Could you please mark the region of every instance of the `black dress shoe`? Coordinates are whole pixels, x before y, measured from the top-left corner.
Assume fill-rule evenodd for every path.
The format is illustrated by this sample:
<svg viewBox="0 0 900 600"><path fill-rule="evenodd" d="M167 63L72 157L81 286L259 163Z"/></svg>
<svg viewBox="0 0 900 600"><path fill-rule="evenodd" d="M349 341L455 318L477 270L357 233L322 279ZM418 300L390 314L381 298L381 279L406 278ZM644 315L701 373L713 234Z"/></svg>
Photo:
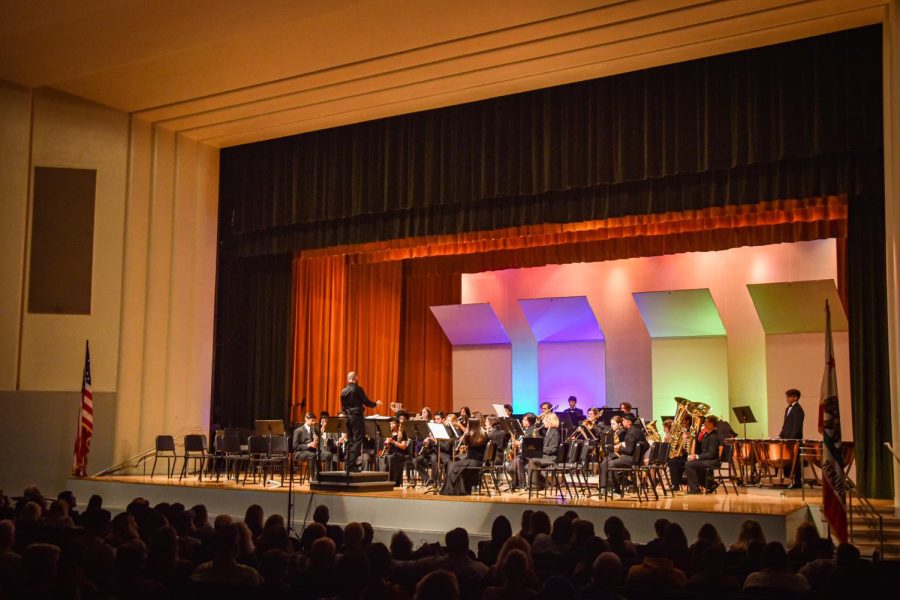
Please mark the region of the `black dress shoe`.
<svg viewBox="0 0 900 600"><path fill-rule="evenodd" d="M701 493L702 492L698 489L689 489L687 492L688 495L700 495Z"/></svg>
<svg viewBox="0 0 900 600"><path fill-rule="evenodd" d="M707 493L715 493L716 489L720 486L718 482L711 482L707 487Z"/></svg>

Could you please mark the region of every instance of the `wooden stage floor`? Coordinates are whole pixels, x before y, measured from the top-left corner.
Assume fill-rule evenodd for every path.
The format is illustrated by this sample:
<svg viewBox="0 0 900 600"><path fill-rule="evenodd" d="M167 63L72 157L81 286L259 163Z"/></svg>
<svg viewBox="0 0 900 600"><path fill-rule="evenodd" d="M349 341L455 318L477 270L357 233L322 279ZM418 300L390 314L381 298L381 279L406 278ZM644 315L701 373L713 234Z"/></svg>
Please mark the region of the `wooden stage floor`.
<svg viewBox="0 0 900 600"><path fill-rule="evenodd" d="M405 486L388 492L367 492L363 495L368 498L405 499L424 501L475 503L494 503L508 505L582 507L611 507L633 510L658 510L709 513L738 513L746 515L787 515L807 506L821 504L821 490L807 491L805 501L798 490L772 490L763 489L749 491L739 488L740 493L735 495L731 488L726 496L720 487L716 494L687 495L682 491L673 498L660 496L659 500L640 502L631 493L623 499L617 497L605 501L597 497L595 489L591 498L561 498L548 495L533 496L529 500L527 492L504 492L500 495L442 496L428 492L422 486L414 487ZM160 488L197 488L209 490L262 491L269 493L284 494L288 492L287 486L266 486L248 481L246 485L237 484L233 481L198 480L194 477L186 478L179 482L177 478L168 479L164 476L123 475L87 478L88 481L125 483ZM310 494L309 484L298 485L294 483L294 493L303 496ZM319 491L317 495L340 496L360 496L359 493Z"/></svg>
<svg viewBox="0 0 900 600"><path fill-rule="evenodd" d="M294 527L298 530L311 519L312 509L321 503L329 507L333 523L340 525L353 521L372 522L378 541L388 541L394 532L403 529L416 543L443 540L444 534L454 527L466 527L474 543L489 537L492 522L499 514L508 517L517 531L523 510L543 510L553 519L570 509L593 522L597 531L602 532L604 520L613 515L622 518L636 542L646 542L654 537L653 522L659 518L666 518L682 525L689 539L694 539L701 525L712 522L727 543L734 541L744 520L753 519L760 523L769 540L786 541L792 539L798 525L806 519L821 523L820 490L807 493L805 500L794 490L742 490L740 494L718 492L710 495L679 495L639 504L633 496L606 501L596 497L571 499L535 497L530 500L523 493L504 493L498 496L436 496L418 488L405 487L386 492L359 493L310 491L308 485L294 485ZM225 513L240 518L250 504L260 504L267 514L286 514L289 497L287 487L272 487L249 483L244 486L232 482L198 481L195 477L183 480L134 475L70 479L70 487L82 502L95 493L103 496L105 505L112 510L121 510L134 498L143 497L153 504L161 502L180 502L188 506L204 503L212 516Z"/></svg>

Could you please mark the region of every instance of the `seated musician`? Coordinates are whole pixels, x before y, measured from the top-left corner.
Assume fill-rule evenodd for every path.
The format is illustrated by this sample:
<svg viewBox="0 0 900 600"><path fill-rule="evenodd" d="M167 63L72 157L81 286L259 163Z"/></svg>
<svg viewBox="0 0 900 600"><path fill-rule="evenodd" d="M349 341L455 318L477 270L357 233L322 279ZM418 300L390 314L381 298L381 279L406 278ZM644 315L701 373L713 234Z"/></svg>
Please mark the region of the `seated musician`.
<svg viewBox="0 0 900 600"><path fill-rule="evenodd" d="M341 457L339 451L338 444L340 440L340 434L336 433L325 433L325 427L331 415L326 411L321 411L319 417L319 427L322 432L321 437L322 443L321 447L329 456L321 459L324 468L332 470L336 469Z"/></svg>
<svg viewBox="0 0 900 600"><path fill-rule="evenodd" d="M422 408L417 420L421 420L427 422L431 422L433 419L433 415L432 411L430 407L426 406Z"/></svg>
<svg viewBox="0 0 900 600"><path fill-rule="evenodd" d="M674 491L680 490L681 486L685 485L684 474L685 465L687 458L687 451L688 445L682 444L682 454L677 456L668 458L667 465L669 469L672 489ZM668 419L663 422L664 439L668 441L674 422L672 419Z"/></svg>
<svg viewBox="0 0 900 600"><path fill-rule="evenodd" d="M462 406L458 412L458 416L456 421L456 425L459 430L463 432L467 430L469 421L472 417L472 413L468 406Z"/></svg>
<svg viewBox="0 0 900 600"><path fill-rule="evenodd" d="M503 416L507 418L512 418L513 414L513 408L511 404L504 404L503 406L505 414Z"/></svg>
<svg viewBox="0 0 900 600"><path fill-rule="evenodd" d="M441 495L470 495L474 480L474 472L471 477L465 475L467 468L481 466L488 437L482 428L479 419L470 419L467 430L463 440L468 448L465 457L450 464L448 468L446 477L441 491Z"/></svg>
<svg viewBox="0 0 900 600"><path fill-rule="evenodd" d="M577 425L583 421L585 417L582 409L577 407L577 398L571 395L568 399L568 408L562 411L567 415L571 422Z"/></svg>
<svg viewBox="0 0 900 600"><path fill-rule="evenodd" d="M717 486L715 481L706 482L706 471L707 467L716 468L720 463L720 442L717 429L719 419L709 414L704 421L704 428L698 435L695 453L688 456L685 466L685 475L689 489L688 494L701 494L700 486L705 487L708 492L714 491Z"/></svg>
<svg viewBox="0 0 900 600"><path fill-rule="evenodd" d="M507 464L506 468L513 481L513 489L524 488L526 483L525 474L526 461L521 454L521 448L522 438L514 441L514 446L517 453L514 459ZM535 426L536 414L529 412L523 416L521 425L524 433L524 437L536 437Z"/></svg>
<svg viewBox="0 0 900 600"><path fill-rule="evenodd" d="M400 428L400 424L403 419L399 417L395 417L390 420L391 428L391 436L385 439L382 457L381 470L390 472L390 478L394 483L395 487L402 486L403 469L406 463L408 441L404 433Z"/></svg>
<svg viewBox="0 0 900 600"><path fill-rule="evenodd" d="M621 428L625 433L621 442L617 442L614 449L618 457L608 455L601 464L600 473L600 488L611 486L613 492L622 493L620 480L616 476L611 483L608 477L609 468L633 467L642 457L638 455L639 445L646 441L644 429L639 426L634 426L635 418L632 414L626 413L621 422Z"/></svg>
<svg viewBox="0 0 900 600"><path fill-rule="evenodd" d="M531 470L532 466L546 466L556 463L560 442L560 424L558 416L552 412L547 412L542 419L543 423L543 454L541 458L535 458L530 460L527 466L526 481L538 489L543 489L546 484L542 477L532 479Z"/></svg>
<svg viewBox="0 0 900 600"><path fill-rule="evenodd" d="M425 485L431 485L434 481L438 481L438 454L440 454L441 467L445 469L451 460L453 440L436 440L430 431L428 437L421 442L420 448L414 460L415 468ZM444 424L444 414L441 410L434 414L434 424Z"/></svg>
<svg viewBox="0 0 900 600"><path fill-rule="evenodd" d="M487 421L489 430L488 435L489 441L494 442L498 458L506 448L510 437L510 434L502 428L500 418L495 416L488 416Z"/></svg>
<svg viewBox="0 0 900 600"><path fill-rule="evenodd" d="M321 448L321 432L316 425L317 419L315 413L309 412L305 415L305 423L293 431L293 440L294 460L299 463L308 462L311 476L315 478L318 474L320 461L331 463L331 453Z"/></svg>

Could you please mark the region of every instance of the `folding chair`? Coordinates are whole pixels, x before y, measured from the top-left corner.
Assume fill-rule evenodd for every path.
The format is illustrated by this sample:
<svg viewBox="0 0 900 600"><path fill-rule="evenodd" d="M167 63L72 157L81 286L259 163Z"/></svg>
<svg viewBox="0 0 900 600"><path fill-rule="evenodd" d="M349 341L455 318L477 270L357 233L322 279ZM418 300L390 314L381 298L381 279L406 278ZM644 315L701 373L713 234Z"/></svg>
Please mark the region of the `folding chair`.
<svg viewBox="0 0 900 600"><path fill-rule="evenodd" d="M167 478L172 478L174 475L174 471L178 457L176 453L174 437L170 435L157 435L155 443L155 449L153 466L152 466L150 478L153 478L158 459L163 457L167 462Z"/></svg>
<svg viewBox="0 0 900 600"><path fill-rule="evenodd" d="M207 440L206 435L198 434L185 435L184 442L184 447L183 464L179 479L179 483L187 473L189 463L193 462L195 470L199 462L199 480L202 480L203 470L207 460L212 457L207 450Z"/></svg>
<svg viewBox="0 0 900 600"><path fill-rule="evenodd" d="M269 465L272 467L278 467L281 477L282 485L284 482L285 474L288 461L289 446L287 437L283 435L273 435L269 437L269 453L268 451Z"/></svg>
<svg viewBox="0 0 900 600"><path fill-rule="evenodd" d="M716 486L711 493L716 493L718 487L722 488L728 496L727 486L727 482L731 482L735 493L738 494L737 483L737 477L733 463L734 447L732 444L727 444L722 447L719 465L715 467L707 467L706 474L707 488L710 481L721 483L721 486Z"/></svg>
<svg viewBox="0 0 900 600"><path fill-rule="evenodd" d="M608 469L608 478L618 479L618 475L624 476L624 479L621 483L633 485L636 491L639 503L642 502L641 495L644 491L647 501L649 501L649 494L645 492L642 488L643 479L641 470L643 466L642 461L648 447L647 443L643 442L636 444L635 453L636 463L629 467L613 467ZM611 494L612 485L607 480L606 491L604 499L608 499Z"/></svg>
<svg viewBox="0 0 900 600"><path fill-rule="evenodd" d="M248 463L247 468L244 474L242 485L246 485L248 476L252 473L254 483L256 483L258 477L265 483L266 476L269 472L269 467L274 463L269 455L269 440L268 436L263 436L251 435L248 439Z"/></svg>
<svg viewBox="0 0 900 600"><path fill-rule="evenodd" d="M477 489L479 495L481 495L485 477L487 477L488 484L487 489L487 496L491 497L490 484L494 484L497 494L500 495L500 489L492 475L492 470L497 454L497 447L493 441L488 441L486 446L483 460L481 465L477 467L469 467L465 468L466 472L474 471L478 474L473 486L473 491Z"/></svg>

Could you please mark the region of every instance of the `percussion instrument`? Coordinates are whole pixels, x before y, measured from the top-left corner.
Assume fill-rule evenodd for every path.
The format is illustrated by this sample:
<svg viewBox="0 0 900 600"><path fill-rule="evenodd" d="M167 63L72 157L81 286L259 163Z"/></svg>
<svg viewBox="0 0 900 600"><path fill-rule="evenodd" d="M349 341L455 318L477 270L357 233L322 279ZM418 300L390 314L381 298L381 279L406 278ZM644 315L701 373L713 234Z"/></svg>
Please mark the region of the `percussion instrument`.
<svg viewBox="0 0 900 600"><path fill-rule="evenodd" d="M802 468L802 462L798 460L801 440L769 439L765 440L754 440L754 446L758 462L763 471L760 476L768 478L771 484L777 478L780 484L792 481L793 474L797 468ZM785 476L784 469L789 469L789 475Z"/></svg>

